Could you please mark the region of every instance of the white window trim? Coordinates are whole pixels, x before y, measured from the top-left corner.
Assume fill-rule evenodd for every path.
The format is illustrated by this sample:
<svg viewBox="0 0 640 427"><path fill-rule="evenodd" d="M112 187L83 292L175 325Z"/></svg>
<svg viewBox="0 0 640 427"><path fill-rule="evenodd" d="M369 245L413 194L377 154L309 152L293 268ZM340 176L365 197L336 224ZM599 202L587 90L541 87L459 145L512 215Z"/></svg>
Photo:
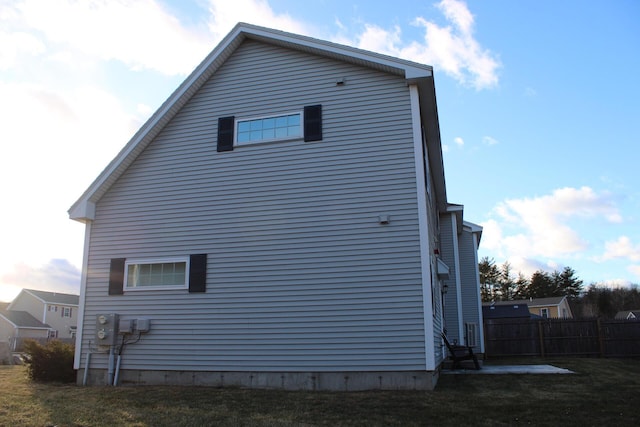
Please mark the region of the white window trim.
<svg viewBox="0 0 640 427"><path fill-rule="evenodd" d="M253 145L267 143L303 139L304 137L304 110L300 110L298 111L286 112L275 114L260 116L237 118L234 119L234 131L233 135L234 139L234 147L240 147ZM272 118L276 118L291 115L300 115L300 130L298 135L267 139L263 139L256 141L249 141L238 143L238 123L255 120L262 120Z"/></svg>
<svg viewBox="0 0 640 427"><path fill-rule="evenodd" d="M178 290L188 289L189 281L190 256L184 257L152 258L126 259L125 264L123 286L123 290L126 292L134 292L154 290L173 290L180 289ZM185 281L184 285L174 286L165 285L155 286L128 287L128 271L129 265L142 264L151 264L174 263L178 262L186 262L185 273Z"/></svg>

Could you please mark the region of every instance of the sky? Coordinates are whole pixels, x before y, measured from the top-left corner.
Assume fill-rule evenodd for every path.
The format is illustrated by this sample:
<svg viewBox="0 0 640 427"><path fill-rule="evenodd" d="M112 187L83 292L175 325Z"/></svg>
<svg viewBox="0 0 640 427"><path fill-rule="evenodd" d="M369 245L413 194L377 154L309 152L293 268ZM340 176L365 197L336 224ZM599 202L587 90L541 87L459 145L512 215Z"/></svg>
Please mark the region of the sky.
<svg viewBox="0 0 640 427"><path fill-rule="evenodd" d="M0 301L9 301L23 288L79 293L85 226L68 218L67 210L158 107L237 22L246 22L319 38L432 65L434 69L448 200L465 206L465 220L484 226L479 256L510 263L514 271L530 276L535 270L554 271L570 266L584 282L616 287L640 283L640 130L640 79L640 3L636 0L444 0L440 1L264 0L0 0L0 201Z"/></svg>

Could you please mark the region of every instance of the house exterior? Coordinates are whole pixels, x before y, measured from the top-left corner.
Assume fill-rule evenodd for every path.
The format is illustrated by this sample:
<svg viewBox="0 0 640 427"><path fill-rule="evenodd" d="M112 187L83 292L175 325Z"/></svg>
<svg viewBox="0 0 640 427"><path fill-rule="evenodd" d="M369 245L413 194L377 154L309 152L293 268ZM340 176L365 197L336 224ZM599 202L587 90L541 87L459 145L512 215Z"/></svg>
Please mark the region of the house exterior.
<svg viewBox="0 0 640 427"><path fill-rule="evenodd" d="M48 338L53 338L70 339L75 338L78 321L79 295L77 295L36 290L30 289L23 289L7 307L7 311L24 311L28 313L41 323L48 325L49 331Z"/></svg>
<svg viewBox="0 0 640 427"><path fill-rule="evenodd" d="M85 223L86 231L75 366L82 384L193 384L315 390L402 389L433 389L446 355L442 339L444 275L465 274L466 260L451 274L439 254L446 249L439 239L439 216L448 212L432 67L323 41L246 24L238 24L146 123L69 210L70 218ZM462 236L472 241L476 228L462 224Z"/></svg>
<svg viewBox="0 0 640 427"><path fill-rule="evenodd" d="M527 305L530 313L541 317L542 318L573 318L571 310L566 296L557 296L559 297L536 298L525 300L502 301L498 301L493 304L497 305Z"/></svg>
<svg viewBox="0 0 640 427"><path fill-rule="evenodd" d="M25 311L17 310L13 311L7 310L0 310L0 342L6 342L10 351L19 351L22 343L26 339L47 339L52 331L50 326L41 322L29 313Z"/></svg>
<svg viewBox="0 0 640 427"><path fill-rule="evenodd" d="M615 315L615 319L618 320L640 320L640 309L635 309L637 310L628 310L620 311Z"/></svg>
<svg viewBox="0 0 640 427"><path fill-rule="evenodd" d="M463 220L463 206L450 204L445 212L441 212L439 217L441 249L441 259L447 266L449 270L449 277L444 280L444 324L448 338L452 342L473 347L474 352L478 354L484 353L484 344L481 295L477 253L482 233L482 227Z"/></svg>

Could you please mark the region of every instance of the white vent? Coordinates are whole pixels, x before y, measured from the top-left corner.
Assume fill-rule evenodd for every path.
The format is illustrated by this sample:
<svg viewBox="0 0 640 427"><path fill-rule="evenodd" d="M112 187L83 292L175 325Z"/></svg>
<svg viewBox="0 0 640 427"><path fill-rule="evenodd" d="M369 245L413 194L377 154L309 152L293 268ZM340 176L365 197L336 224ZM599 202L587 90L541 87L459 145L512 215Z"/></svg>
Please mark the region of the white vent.
<svg viewBox="0 0 640 427"><path fill-rule="evenodd" d="M472 347L477 347L479 344L479 334L478 323L465 323L465 327L466 345Z"/></svg>

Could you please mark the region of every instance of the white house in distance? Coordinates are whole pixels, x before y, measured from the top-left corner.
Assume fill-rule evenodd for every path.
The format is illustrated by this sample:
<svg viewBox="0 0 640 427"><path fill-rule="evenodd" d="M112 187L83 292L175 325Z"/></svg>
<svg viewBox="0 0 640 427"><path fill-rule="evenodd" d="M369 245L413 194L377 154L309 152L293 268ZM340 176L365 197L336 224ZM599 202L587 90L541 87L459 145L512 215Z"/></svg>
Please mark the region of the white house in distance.
<svg viewBox="0 0 640 427"><path fill-rule="evenodd" d="M462 207L447 200L432 67L303 36L239 23L143 126L69 210L70 218L87 224L75 364L79 382L90 384L188 384L317 390L400 389L433 389L446 354L441 335L444 327L462 332L459 322L482 324L480 310L475 319L456 314L446 326L442 305L445 288L478 287L477 298L468 304L479 307L479 283L466 278L477 277L477 265L458 258L477 247L480 227L462 221ZM446 301L450 306L475 297L471 291ZM441 227L453 207L460 223Z"/></svg>
<svg viewBox="0 0 640 427"><path fill-rule="evenodd" d="M63 338L68 339L75 338L78 321L78 316L79 296L77 295L29 289L22 289L21 291L7 307L7 311L23 311L28 313L40 322L49 327L48 338Z"/></svg>

